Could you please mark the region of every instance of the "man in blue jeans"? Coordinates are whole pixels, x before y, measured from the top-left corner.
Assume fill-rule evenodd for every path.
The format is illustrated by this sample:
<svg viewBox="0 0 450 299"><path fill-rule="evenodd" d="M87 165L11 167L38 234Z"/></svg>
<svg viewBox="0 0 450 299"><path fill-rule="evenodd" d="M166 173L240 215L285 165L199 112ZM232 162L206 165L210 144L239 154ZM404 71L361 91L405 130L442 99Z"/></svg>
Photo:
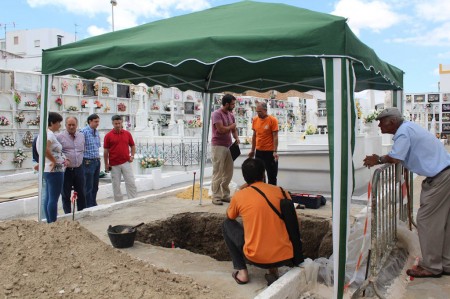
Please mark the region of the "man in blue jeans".
<svg viewBox="0 0 450 299"><path fill-rule="evenodd" d="M88 208L93 206L97 206L96 198L98 190L99 181L100 165L100 158L99 149L101 145L99 133L97 129L99 125L100 119L97 114L92 114L87 118L88 125L81 130L85 137L85 149L83 157L83 165L85 177L85 181L86 207Z"/></svg>

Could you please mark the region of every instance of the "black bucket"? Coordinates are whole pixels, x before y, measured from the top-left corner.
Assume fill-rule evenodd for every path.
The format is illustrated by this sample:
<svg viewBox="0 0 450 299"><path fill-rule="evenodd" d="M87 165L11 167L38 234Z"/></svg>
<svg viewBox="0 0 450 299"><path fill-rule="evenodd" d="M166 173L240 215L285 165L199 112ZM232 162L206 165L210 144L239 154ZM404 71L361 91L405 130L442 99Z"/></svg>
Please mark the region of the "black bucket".
<svg viewBox="0 0 450 299"><path fill-rule="evenodd" d="M113 247L118 248L126 248L131 247L134 245L134 241L137 233L137 229L127 225L119 225L115 226L110 226L107 230L108 235L113 246Z"/></svg>

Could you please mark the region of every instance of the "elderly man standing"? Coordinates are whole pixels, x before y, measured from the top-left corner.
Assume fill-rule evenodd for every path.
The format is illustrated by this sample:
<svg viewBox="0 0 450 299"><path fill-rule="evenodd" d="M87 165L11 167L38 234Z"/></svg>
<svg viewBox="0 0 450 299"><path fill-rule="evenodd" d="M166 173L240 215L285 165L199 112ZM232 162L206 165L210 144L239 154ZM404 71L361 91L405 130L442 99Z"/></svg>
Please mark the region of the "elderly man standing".
<svg viewBox="0 0 450 299"><path fill-rule="evenodd" d="M85 137L85 151L83 157L83 164L85 176L85 183L86 199L87 207L97 206L97 202L96 199L98 190L100 169L100 156L99 149L101 145L99 133L97 129L99 125L100 119L97 114L91 114L87 119L88 125L81 130Z"/></svg>
<svg viewBox="0 0 450 299"><path fill-rule="evenodd" d="M273 185L277 185L278 163L278 159L279 157L277 152L278 144L278 120L274 117L267 114L267 103L258 103L256 107L257 116L253 118L252 125L253 132L252 143L252 148L249 154L250 159L254 157L260 159L264 162L264 166L267 173L268 183Z"/></svg>
<svg viewBox="0 0 450 299"><path fill-rule="evenodd" d="M66 158L69 162L65 170L63 188L61 193L62 197L63 210L66 214L71 213L71 191L72 189L77 192L77 210L80 211L86 208L85 186L84 171L82 164L85 147L85 138L84 134L78 131L78 121L76 117L70 116L65 119L65 126L66 130L56 136L58 141L62 144L62 151Z"/></svg>
<svg viewBox="0 0 450 299"><path fill-rule="evenodd" d="M115 201L121 201L123 198L120 187L121 181L121 176L123 175L125 183L128 199L137 197L137 189L135 184L135 180L132 168L132 163L134 160L135 151L136 149L134 141L131 134L127 131L123 129L122 125L123 121L120 115L114 115L112 118L113 129L105 135L104 142L104 159L106 171L111 171L112 184L113 188L114 198Z"/></svg>
<svg viewBox="0 0 450 299"><path fill-rule="evenodd" d="M236 129L236 125L234 116L232 112L235 106L236 98L230 94L225 94L222 98L222 107L213 112L211 118L212 125L211 156L213 167L213 171L211 184L212 198L213 205L221 205L225 202L230 202L230 195L229 184L231 181L233 174L233 160L229 148L232 144L232 140L231 135L233 135L236 143L239 143L238 133Z"/></svg>
<svg viewBox="0 0 450 299"><path fill-rule="evenodd" d="M419 278L428 277L439 277L443 275L450 275L450 155L440 141L432 134L415 123L403 120L401 112L396 108L386 108L376 118L383 134L393 134L394 145L387 155L379 156L375 154L365 157L364 165L368 167L386 163L401 163L406 169L426 177L421 184L420 205L417 215L417 227L422 256L418 265L406 271L408 275Z"/></svg>

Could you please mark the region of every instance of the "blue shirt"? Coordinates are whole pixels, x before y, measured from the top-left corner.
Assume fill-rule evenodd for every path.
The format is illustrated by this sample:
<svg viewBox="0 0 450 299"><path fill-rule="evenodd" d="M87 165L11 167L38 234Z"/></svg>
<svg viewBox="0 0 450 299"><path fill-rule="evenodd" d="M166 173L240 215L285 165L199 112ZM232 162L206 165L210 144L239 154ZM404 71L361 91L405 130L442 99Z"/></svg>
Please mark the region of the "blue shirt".
<svg viewBox="0 0 450 299"><path fill-rule="evenodd" d="M391 157L400 160L403 166L413 172L426 177L432 177L436 175L445 168L450 165L450 155L446 150L443 144L432 134L418 125L412 122L404 121L398 129L393 138L394 142L392 149L388 154Z"/></svg>
<svg viewBox="0 0 450 299"><path fill-rule="evenodd" d="M98 130L94 130L88 125L81 130L85 137L85 149L83 157L86 159L93 159L100 158L99 151L99 149L101 146L100 138Z"/></svg>

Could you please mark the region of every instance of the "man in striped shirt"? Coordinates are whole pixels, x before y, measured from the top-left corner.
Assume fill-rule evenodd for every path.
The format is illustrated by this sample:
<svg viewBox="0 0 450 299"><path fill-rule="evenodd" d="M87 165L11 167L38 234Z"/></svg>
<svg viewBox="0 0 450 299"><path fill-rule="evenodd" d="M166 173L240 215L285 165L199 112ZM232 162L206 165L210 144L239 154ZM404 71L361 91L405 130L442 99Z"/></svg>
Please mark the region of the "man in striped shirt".
<svg viewBox="0 0 450 299"><path fill-rule="evenodd" d="M85 177L86 205L88 208L93 206L97 206L96 198L98 190L99 181L100 165L100 158L99 149L101 145L99 133L97 129L99 125L100 119L97 114L92 114L87 118L88 125L81 130L85 137L85 149L83 157L83 165Z"/></svg>
<svg viewBox="0 0 450 299"><path fill-rule="evenodd" d="M84 170L82 165L85 146L85 135L78 131L78 119L73 116L66 117L65 124L66 130L55 136L62 146L62 151L66 158L69 162L65 170L63 188L61 194L64 213L71 213L71 193L72 189L77 192L77 210L80 211L86 207Z"/></svg>

